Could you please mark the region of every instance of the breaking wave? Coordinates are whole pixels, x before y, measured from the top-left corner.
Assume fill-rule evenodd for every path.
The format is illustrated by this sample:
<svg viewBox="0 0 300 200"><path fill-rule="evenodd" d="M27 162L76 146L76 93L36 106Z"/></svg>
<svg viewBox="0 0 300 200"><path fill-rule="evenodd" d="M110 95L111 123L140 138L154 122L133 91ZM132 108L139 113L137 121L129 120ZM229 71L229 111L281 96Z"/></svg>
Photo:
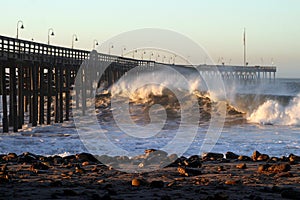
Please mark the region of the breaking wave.
<svg viewBox="0 0 300 200"><path fill-rule="evenodd" d="M264 124L277 125L300 125L300 95L296 96L298 97L295 97L286 105L281 104L279 101L273 100L268 100L266 101L255 110L254 111L247 119L251 122Z"/></svg>

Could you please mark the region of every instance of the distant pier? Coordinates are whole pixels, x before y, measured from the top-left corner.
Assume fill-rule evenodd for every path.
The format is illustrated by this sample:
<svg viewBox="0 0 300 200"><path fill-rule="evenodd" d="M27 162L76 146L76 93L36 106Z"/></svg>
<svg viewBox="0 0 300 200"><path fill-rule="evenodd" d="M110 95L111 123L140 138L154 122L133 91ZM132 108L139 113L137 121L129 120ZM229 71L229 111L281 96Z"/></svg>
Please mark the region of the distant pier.
<svg viewBox="0 0 300 200"><path fill-rule="evenodd" d="M87 60L91 58L89 51L60 47L2 36L0 36L0 94L2 99L0 107L0 113L2 121L0 124L0 132L7 132L11 131L16 132L25 124L30 124L34 126L45 124L57 123L61 123L70 119L71 103L71 91L77 99L82 99L81 106L76 100L76 107L80 106L84 108L86 104L84 99L93 92L84 87L73 90L75 78L77 73L85 74L90 73L79 67ZM202 75L209 74L210 76L219 75L228 80L251 80L270 79L275 78L276 67L246 66L208 65L200 65L196 67ZM103 73L99 67L94 75L103 74L99 82L107 82L108 86L113 84L128 71L138 66L148 67L155 66L157 63L153 61L139 60L94 52L92 58L99 62L108 63L108 66ZM182 65L168 65L170 66L187 68L192 66ZM89 84L87 79L82 79L83 86Z"/></svg>

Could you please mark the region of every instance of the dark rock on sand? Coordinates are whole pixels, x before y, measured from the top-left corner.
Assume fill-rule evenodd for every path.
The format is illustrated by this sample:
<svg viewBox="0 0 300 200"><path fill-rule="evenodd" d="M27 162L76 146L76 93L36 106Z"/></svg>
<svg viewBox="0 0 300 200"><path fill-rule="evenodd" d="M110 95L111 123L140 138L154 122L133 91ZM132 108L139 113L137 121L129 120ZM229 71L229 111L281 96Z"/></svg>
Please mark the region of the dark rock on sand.
<svg viewBox="0 0 300 200"><path fill-rule="evenodd" d="M258 151L254 151L251 157L253 161L257 161L258 157L262 154Z"/></svg>
<svg viewBox="0 0 300 200"><path fill-rule="evenodd" d="M293 163L299 163L300 161L300 156L297 156L293 154L290 154L289 157L289 161Z"/></svg>
<svg viewBox="0 0 300 200"><path fill-rule="evenodd" d="M269 155L265 154L260 154L262 155L258 156L256 161L268 161L270 159Z"/></svg>
<svg viewBox="0 0 300 200"><path fill-rule="evenodd" d="M240 161L251 161L252 160L249 156L241 155L238 157L239 162Z"/></svg>
<svg viewBox="0 0 300 200"><path fill-rule="evenodd" d="M280 163L282 164L274 164L268 168L269 173L270 172L277 173L286 172L290 170L291 168L291 166L290 165L285 163Z"/></svg>
<svg viewBox="0 0 300 200"><path fill-rule="evenodd" d="M285 156L281 156L280 159L280 161L284 162L288 162L289 160L289 158Z"/></svg>
<svg viewBox="0 0 300 200"><path fill-rule="evenodd" d="M154 149L147 149L143 152L146 154L152 153L158 150Z"/></svg>
<svg viewBox="0 0 300 200"><path fill-rule="evenodd" d="M32 163L37 161L39 159L38 156L29 152L26 152L24 153L19 156L18 157L18 162L20 163L24 162L28 163Z"/></svg>
<svg viewBox="0 0 300 200"><path fill-rule="evenodd" d="M285 163L280 163L282 164L271 164L273 165L267 164L259 165L258 170L258 172L266 172L277 173L286 172L290 170L291 168L291 166L290 165Z"/></svg>
<svg viewBox="0 0 300 200"><path fill-rule="evenodd" d="M242 164L238 164L237 163L236 168L241 169L246 169L247 167L245 163L240 163Z"/></svg>
<svg viewBox="0 0 300 200"><path fill-rule="evenodd" d="M30 166L30 170L32 171L37 170L48 170L49 168L50 167L40 162L37 162L35 163Z"/></svg>
<svg viewBox="0 0 300 200"><path fill-rule="evenodd" d="M213 160L211 161L215 160L218 160L223 159L224 155L220 153L206 152L208 153L204 153L202 154L202 158L204 161Z"/></svg>
<svg viewBox="0 0 300 200"><path fill-rule="evenodd" d="M132 178L131 185L136 187L143 186L147 185L147 181L143 179L138 178L134 178L133 180Z"/></svg>
<svg viewBox="0 0 300 200"><path fill-rule="evenodd" d="M225 156L227 160L228 159L238 159L239 156L236 154L232 152L226 152Z"/></svg>
<svg viewBox="0 0 300 200"><path fill-rule="evenodd" d="M18 157L15 153L9 153L2 158L2 159L6 161L16 161Z"/></svg>
<svg viewBox="0 0 300 200"><path fill-rule="evenodd" d="M85 161L92 162L98 162L98 161L92 154L86 153L79 153L81 154L76 154L76 159L80 162L87 162Z"/></svg>
<svg viewBox="0 0 300 200"><path fill-rule="evenodd" d="M200 175L202 174L200 170L199 169L191 168L182 167L178 167L177 170L178 171L180 175L185 176L195 176Z"/></svg>
<svg viewBox="0 0 300 200"><path fill-rule="evenodd" d="M202 166L200 157L198 155L194 155L185 160L183 162L184 165L191 168L200 168Z"/></svg>
<svg viewBox="0 0 300 200"><path fill-rule="evenodd" d="M281 160L277 157L271 157L269 160L269 162L279 162Z"/></svg>
<svg viewBox="0 0 300 200"><path fill-rule="evenodd" d="M259 173L267 171L268 169L271 165L269 164L262 164L258 166L258 172L261 172Z"/></svg>

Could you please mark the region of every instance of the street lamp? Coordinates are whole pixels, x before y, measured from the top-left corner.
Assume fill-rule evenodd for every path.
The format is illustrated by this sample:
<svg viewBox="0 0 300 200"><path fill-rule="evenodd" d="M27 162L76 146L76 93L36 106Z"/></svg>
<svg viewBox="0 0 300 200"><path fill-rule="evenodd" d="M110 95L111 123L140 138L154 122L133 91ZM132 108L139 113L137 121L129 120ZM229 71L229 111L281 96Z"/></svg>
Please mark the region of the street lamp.
<svg viewBox="0 0 300 200"><path fill-rule="evenodd" d="M19 34L19 25L22 30L23 29L24 29L23 21L21 20L20 19L17 23L17 33L16 37L18 40ZM19 24L21 23L21 27Z"/></svg>
<svg viewBox="0 0 300 200"><path fill-rule="evenodd" d="M160 56L158 53L156 57L156 61L157 63L158 59Z"/></svg>
<svg viewBox="0 0 300 200"><path fill-rule="evenodd" d="M76 34L73 34L72 39L72 50L74 47L74 41L76 41L77 43L78 39Z"/></svg>
<svg viewBox="0 0 300 200"><path fill-rule="evenodd" d="M50 45L50 36L54 36L54 30L51 28L49 28L48 31L48 45ZM50 32L51 32L51 33L50 34Z"/></svg>
<svg viewBox="0 0 300 200"><path fill-rule="evenodd" d="M144 54L146 54L146 51L143 51L141 58L143 61L144 59Z"/></svg>
<svg viewBox="0 0 300 200"><path fill-rule="evenodd" d="M126 46L122 46L122 55L120 56L124 57L124 51L126 51Z"/></svg>
<svg viewBox="0 0 300 200"><path fill-rule="evenodd" d="M134 50L133 53L133 60L135 57L135 53L139 52L137 51L139 50Z"/></svg>
<svg viewBox="0 0 300 200"><path fill-rule="evenodd" d="M113 43L110 42L109 45L109 56L111 53L111 49L114 48Z"/></svg>
<svg viewBox="0 0 300 200"><path fill-rule="evenodd" d="M93 42L93 48L94 50L96 45L97 47L99 44L97 40L95 39Z"/></svg>
<svg viewBox="0 0 300 200"><path fill-rule="evenodd" d="M150 62L152 60L152 56L154 56L154 55L153 51L150 56Z"/></svg>

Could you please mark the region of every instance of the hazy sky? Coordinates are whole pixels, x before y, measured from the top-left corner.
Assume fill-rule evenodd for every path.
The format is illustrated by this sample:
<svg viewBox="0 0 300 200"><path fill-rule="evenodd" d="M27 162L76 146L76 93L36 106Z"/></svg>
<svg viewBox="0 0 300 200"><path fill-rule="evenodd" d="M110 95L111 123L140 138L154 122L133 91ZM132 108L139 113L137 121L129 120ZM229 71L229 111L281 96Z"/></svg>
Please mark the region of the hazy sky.
<svg viewBox="0 0 300 200"><path fill-rule="evenodd" d="M300 0L253 0L249 1L233 0L187 0L183 1L169 0L154 0L148 1L134 0L8 0L2 0L1 5L0 19L1 35L15 37L17 20L23 20L25 28L19 32L20 38L29 40L33 37L35 41L47 43L48 28L54 28L55 36L51 38L51 44L70 47L74 32L78 37L79 41L75 43L75 48L91 50L95 38L101 43L118 34L140 28L165 28L183 34L203 46L216 63L221 56L228 63L230 59L232 64L243 64L243 27L247 28L248 60L250 65L259 64L271 65L271 59L278 68L278 76L300 78Z"/></svg>

